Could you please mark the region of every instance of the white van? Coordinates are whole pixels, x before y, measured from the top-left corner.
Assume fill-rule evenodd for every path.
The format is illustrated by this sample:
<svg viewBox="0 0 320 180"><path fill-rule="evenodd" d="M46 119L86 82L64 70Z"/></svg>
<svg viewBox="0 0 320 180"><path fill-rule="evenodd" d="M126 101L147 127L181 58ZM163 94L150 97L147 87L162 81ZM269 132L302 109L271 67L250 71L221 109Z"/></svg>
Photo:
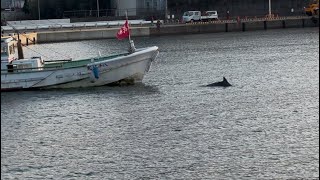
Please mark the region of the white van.
<svg viewBox="0 0 320 180"><path fill-rule="evenodd" d="M203 15L201 17L202 20L218 20L218 15L217 11L205 11Z"/></svg>
<svg viewBox="0 0 320 180"><path fill-rule="evenodd" d="M183 22L184 22L188 23L186 22L203 21L216 20L218 19L218 15L217 11L205 11L202 15L200 11L187 11L185 12L184 13L182 18Z"/></svg>
<svg viewBox="0 0 320 180"><path fill-rule="evenodd" d="M182 19L183 19L183 22L189 22L200 21L201 19L201 12L199 11L186 11L188 12L184 12Z"/></svg>

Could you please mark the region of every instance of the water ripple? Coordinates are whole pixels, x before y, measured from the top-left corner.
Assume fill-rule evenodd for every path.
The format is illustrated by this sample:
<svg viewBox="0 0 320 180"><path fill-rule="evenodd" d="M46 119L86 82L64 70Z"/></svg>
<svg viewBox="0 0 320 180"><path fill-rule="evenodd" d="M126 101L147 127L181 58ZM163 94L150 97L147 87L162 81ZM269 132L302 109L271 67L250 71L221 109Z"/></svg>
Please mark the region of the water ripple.
<svg viewBox="0 0 320 180"><path fill-rule="evenodd" d="M140 37L135 40L137 47L156 45L160 47L160 54L142 83L133 86L86 88L64 90L34 91L1 93L1 179L186 179L319 179L319 30L315 28L300 29L188 35L189 36L147 37ZM57 52L72 47L74 51L66 51L77 58L93 56L97 54L88 44L100 44L102 54L124 51L125 43L114 40L92 40L94 41L56 43L48 45ZM204 85L221 80L224 75L233 86L228 88L202 87ZM58 59L63 57L51 54L39 45L28 47ZM26 50L26 56L33 56L33 51Z"/></svg>

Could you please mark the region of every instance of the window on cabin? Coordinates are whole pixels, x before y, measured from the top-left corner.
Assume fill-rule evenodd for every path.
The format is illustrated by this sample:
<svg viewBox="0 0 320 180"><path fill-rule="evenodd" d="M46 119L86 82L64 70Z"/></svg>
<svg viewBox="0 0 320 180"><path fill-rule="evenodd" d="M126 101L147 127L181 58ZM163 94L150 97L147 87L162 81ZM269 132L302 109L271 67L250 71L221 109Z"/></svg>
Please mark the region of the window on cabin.
<svg viewBox="0 0 320 180"><path fill-rule="evenodd" d="M7 46L4 46L0 45L2 46L1 49L1 53L2 57L3 55L7 56L8 55L7 52Z"/></svg>
<svg viewBox="0 0 320 180"><path fill-rule="evenodd" d="M19 69L32 68L32 64L18 64L17 67Z"/></svg>

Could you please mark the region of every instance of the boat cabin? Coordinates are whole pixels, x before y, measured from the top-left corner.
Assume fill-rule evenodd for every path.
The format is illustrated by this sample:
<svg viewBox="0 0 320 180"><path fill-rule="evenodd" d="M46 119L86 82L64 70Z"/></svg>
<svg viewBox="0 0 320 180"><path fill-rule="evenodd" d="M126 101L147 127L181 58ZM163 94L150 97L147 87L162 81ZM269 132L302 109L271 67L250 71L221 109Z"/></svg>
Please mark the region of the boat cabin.
<svg viewBox="0 0 320 180"><path fill-rule="evenodd" d="M37 70L41 70L43 66L43 60L39 57L33 57L29 59L17 59L16 56L16 49L15 51L16 45L16 41L11 37L2 37L1 40L1 73L8 72L8 73L17 72L23 72Z"/></svg>
<svg viewBox="0 0 320 180"><path fill-rule="evenodd" d="M4 37L6 38L1 38L1 70L6 69L7 69L7 64L8 64L13 60L15 59L15 43L11 37Z"/></svg>

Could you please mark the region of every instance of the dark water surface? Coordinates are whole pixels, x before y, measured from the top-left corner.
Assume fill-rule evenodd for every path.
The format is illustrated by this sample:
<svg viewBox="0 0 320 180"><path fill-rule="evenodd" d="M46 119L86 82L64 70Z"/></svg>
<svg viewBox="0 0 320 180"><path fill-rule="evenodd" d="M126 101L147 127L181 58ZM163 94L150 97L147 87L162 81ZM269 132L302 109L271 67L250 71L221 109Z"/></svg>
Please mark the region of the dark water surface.
<svg viewBox="0 0 320 180"><path fill-rule="evenodd" d="M160 54L141 84L121 87L105 87L63 90L35 91L1 93L1 179L189 179L319 179L319 32L317 28L279 30L158 37L146 37L134 38L137 47L157 45L160 49ZM34 50L56 60L65 56L50 52L49 49L78 58L96 56L100 50L101 54L124 51L128 42L110 39L89 41L56 43L52 44L30 46L25 51L26 57L35 55ZM233 86L227 88L201 87L203 85L222 80L224 75Z"/></svg>

